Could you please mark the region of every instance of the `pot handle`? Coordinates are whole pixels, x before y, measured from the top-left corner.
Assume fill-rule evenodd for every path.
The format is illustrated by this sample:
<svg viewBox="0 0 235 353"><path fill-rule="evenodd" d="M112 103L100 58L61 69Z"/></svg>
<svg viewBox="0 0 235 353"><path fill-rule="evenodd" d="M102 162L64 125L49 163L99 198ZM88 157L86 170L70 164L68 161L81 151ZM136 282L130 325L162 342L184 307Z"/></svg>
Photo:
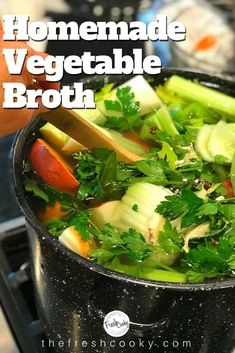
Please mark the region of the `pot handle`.
<svg viewBox="0 0 235 353"><path fill-rule="evenodd" d="M150 330L164 326L168 326L169 319L168 317L164 317L153 323L146 323L134 322L130 320L130 325L131 325L133 329L140 330L141 328L141 331ZM98 317L103 320L108 313L105 313L102 309L98 309L95 304L91 297L91 295L89 295L88 300L88 311L89 315L94 317L96 318ZM174 300L171 304L168 312L172 312L176 307L176 301Z"/></svg>

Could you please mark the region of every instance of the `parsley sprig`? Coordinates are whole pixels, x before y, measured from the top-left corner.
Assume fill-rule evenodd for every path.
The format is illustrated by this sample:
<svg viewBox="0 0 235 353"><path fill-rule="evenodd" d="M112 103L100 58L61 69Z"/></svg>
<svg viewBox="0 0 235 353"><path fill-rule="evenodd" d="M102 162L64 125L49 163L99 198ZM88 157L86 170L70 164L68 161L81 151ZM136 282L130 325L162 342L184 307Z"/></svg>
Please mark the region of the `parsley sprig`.
<svg viewBox="0 0 235 353"><path fill-rule="evenodd" d="M155 211L165 217L170 221L174 220L182 215L181 224L182 228L188 227L194 224L199 224L208 221L215 226L218 222L220 228L223 223L228 223L231 219L235 218L235 198L216 200L211 199L205 200L199 197L191 190L186 190L182 191L181 195L174 195L166 196L166 200L162 202L157 206Z"/></svg>
<svg viewBox="0 0 235 353"><path fill-rule="evenodd" d="M169 220L171 221L174 220L180 216L183 215L181 222L181 227L184 228L198 222L198 217L197 212L199 208L203 205L203 200L197 196L192 190L183 190L181 195L177 195L167 196L165 201L161 202L156 208L156 212L161 214Z"/></svg>
<svg viewBox="0 0 235 353"><path fill-rule="evenodd" d="M142 234L131 228L127 231L119 233L118 231L109 224L103 226L101 231L96 234L101 246L90 254L91 256L97 263L102 264L107 261L107 256L109 252L108 260L116 256L120 256L125 255L131 260L136 261L142 261L149 256L149 254L154 250L154 246L146 242L146 241Z"/></svg>
<svg viewBox="0 0 235 353"><path fill-rule="evenodd" d="M190 249L190 250L183 262L186 263L189 270L187 271L188 281L196 283L205 281L206 279L223 277L230 274L231 276L231 272L234 268L234 239L233 239L227 235L222 235L217 242L213 241L206 241L200 244L195 248Z"/></svg>
<svg viewBox="0 0 235 353"><path fill-rule="evenodd" d="M118 88L116 92L116 100L105 100L104 103L106 110L110 112L110 116L107 117L107 121L105 125L106 127L113 128L123 131L132 129L138 127L142 124L142 121L139 114L141 109L140 104L134 100L135 96L131 89L130 85L122 88ZM118 116L111 113L113 112L119 112Z"/></svg>

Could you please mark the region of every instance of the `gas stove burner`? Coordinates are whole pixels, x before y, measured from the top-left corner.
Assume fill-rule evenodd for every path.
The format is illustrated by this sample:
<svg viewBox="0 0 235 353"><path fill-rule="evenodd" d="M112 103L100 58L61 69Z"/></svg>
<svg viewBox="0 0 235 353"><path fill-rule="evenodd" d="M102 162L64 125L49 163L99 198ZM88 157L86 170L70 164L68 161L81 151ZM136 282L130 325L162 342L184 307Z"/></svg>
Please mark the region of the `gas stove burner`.
<svg viewBox="0 0 235 353"><path fill-rule="evenodd" d="M42 340L46 341L36 312L35 301L33 291L33 286L29 266L29 258L28 239L26 231L25 222L23 216L10 221L0 224L0 301L17 345L20 352L25 353L52 353L52 351L42 347Z"/></svg>

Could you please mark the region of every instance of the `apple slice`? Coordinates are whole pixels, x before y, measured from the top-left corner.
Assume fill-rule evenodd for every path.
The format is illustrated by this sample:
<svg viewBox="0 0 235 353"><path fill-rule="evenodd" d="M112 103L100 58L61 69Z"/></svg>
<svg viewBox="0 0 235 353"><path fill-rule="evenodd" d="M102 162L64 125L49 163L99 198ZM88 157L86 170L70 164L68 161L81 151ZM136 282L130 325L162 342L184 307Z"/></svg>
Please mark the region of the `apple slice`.
<svg viewBox="0 0 235 353"><path fill-rule="evenodd" d="M62 192L74 194L76 193L79 185L79 183L72 174L72 168L70 164L66 161L51 147L42 139L37 139L33 144L29 152L29 160L34 170L37 174L42 180L42 181L51 186Z"/></svg>
<svg viewBox="0 0 235 353"><path fill-rule="evenodd" d="M87 148L81 144L77 142L77 141L70 137L69 138L69 139L61 149L61 152L66 155L70 155L70 156L74 153L79 152L83 152L87 150Z"/></svg>
<svg viewBox="0 0 235 353"><path fill-rule="evenodd" d="M57 149L61 149L67 142L69 138L69 136L51 124L51 123L48 122L39 129L41 130L39 130L43 137L43 139L53 147Z"/></svg>
<svg viewBox="0 0 235 353"><path fill-rule="evenodd" d="M119 200L114 200L116 201L111 201L103 203L96 207L90 209L90 219L95 223L97 227L101 229L104 224L109 223L110 223L116 218L118 209L121 201Z"/></svg>
<svg viewBox="0 0 235 353"><path fill-rule="evenodd" d="M42 135L44 140L57 150L66 155L70 155L76 152L86 151L86 147L85 147L69 136L51 124L51 123L48 122L40 128L40 131Z"/></svg>
<svg viewBox="0 0 235 353"><path fill-rule="evenodd" d="M72 226L67 228L66 228L58 238L61 243L69 249L82 256L87 258L88 257L90 252L96 247L95 240L91 239L87 241L83 240L81 236L77 230Z"/></svg>

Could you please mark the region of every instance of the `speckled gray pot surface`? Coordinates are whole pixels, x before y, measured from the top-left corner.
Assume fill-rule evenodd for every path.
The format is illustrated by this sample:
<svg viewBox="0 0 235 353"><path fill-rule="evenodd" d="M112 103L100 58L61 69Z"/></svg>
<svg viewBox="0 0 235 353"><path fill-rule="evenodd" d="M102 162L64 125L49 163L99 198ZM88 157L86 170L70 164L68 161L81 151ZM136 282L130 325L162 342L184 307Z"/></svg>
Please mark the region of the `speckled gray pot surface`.
<svg viewBox="0 0 235 353"><path fill-rule="evenodd" d="M75 353L110 352L150 352L172 353L176 352L209 353L231 353L233 348L235 336L235 280L217 281L199 285L187 285L155 282L138 279L105 269L67 250L42 227L29 205L25 196L22 180L22 167L28 148L37 135L37 131L43 122L36 117L27 128L21 131L15 143L13 164L15 189L18 201L27 220L31 252L31 265L35 288L39 316L46 332L51 341L51 352ZM235 94L235 84L220 77L215 78L207 75L193 72L170 69L164 69L161 75L153 77L154 84L162 83L164 79L176 73L187 78L196 78L201 82L217 87L230 94ZM114 310L121 310L129 316L131 322L129 331L125 336L118 338L111 337L103 330L103 320L105 315ZM111 82L121 83L127 80L126 76L94 77L86 81L86 87L97 89L101 88L104 83ZM42 352L46 352L48 343L42 341Z"/></svg>

